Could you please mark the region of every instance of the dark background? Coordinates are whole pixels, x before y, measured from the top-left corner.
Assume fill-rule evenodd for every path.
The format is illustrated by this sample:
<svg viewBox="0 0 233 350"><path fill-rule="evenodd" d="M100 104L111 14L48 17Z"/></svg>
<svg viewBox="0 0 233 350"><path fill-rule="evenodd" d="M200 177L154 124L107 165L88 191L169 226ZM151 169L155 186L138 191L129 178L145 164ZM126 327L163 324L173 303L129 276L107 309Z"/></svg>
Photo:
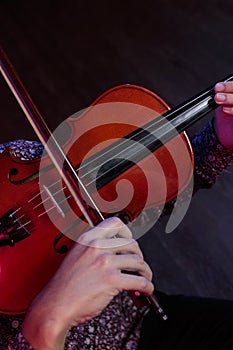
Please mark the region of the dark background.
<svg viewBox="0 0 233 350"><path fill-rule="evenodd" d="M7 53L37 106L52 129L69 116L79 110L88 106L99 94L118 84L131 83L143 86L157 93L172 106L176 105L219 80L232 73L233 49L233 2L216 0L196 1L192 0L122 1L113 2L109 1L2 1L0 7L0 28L1 44ZM141 241L144 252L154 271L157 287L169 293L179 293L227 298L233 298L233 232L233 188L232 167L222 175L212 189L199 191L194 197L188 213L178 229L170 235L164 234L163 223L158 223ZM24 116L2 78L0 82L1 100L1 124L0 143L19 138L36 139ZM188 133L193 136L213 115L209 115L189 129Z"/></svg>

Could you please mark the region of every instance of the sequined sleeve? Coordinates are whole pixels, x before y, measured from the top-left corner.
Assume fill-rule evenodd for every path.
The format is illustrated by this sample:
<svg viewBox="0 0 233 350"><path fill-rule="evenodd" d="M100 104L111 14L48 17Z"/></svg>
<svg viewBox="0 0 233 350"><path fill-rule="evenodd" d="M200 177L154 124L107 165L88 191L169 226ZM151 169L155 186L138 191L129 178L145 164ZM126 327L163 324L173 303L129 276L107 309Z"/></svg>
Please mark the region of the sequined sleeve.
<svg viewBox="0 0 233 350"><path fill-rule="evenodd" d="M89 321L70 329L67 335L64 350L88 350L93 349L100 350L104 349L109 350L136 350L138 341L140 336L140 328L144 315L148 310L147 306L142 309L137 309L132 300L126 292L122 292L114 298L110 304L104 309L100 315ZM0 316L0 350L33 350L22 334L21 327L23 320L23 316Z"/></svg>
<svg viewBox="0 0 233 350"><path fill-rule="evenodd" d="M22 333L23 332L19 332L16 337L15 342L14 340L14 345L12 349L17 350L33 350L33 347L27 342Z"/></svg>
<svg viewBox="0 0 233 350"><path fill-rule="evenodd" d="M193 148L195 161L194 166L194 182L195 190L202 188L208 188L212 186L215 182L218 176L232 164L233 160L233 150L228 149L221 144L218 139L215 133L212 119L201 131L199 134L195 135L192 140L192 144Z"/></svg>
<svg viewBox="0 0 233 350"><path fill-rule="evenodd" d="M20 159L23 160L31 160L42 157L43 151L43 147L40 142L36 141L32 141L21 139L19 140L12 141L2 144L0 144L0 153L4 152L8 147L13 151L15 156Z"/></svg>
<svg viewBox="0 0 233 350"><path fill-rule="evenodd" d="M1 315L0 318L0 349L3 350L31 350L33 349L23 336L21 331L21 327L23 320L24 316L13 316Z"/></svg>

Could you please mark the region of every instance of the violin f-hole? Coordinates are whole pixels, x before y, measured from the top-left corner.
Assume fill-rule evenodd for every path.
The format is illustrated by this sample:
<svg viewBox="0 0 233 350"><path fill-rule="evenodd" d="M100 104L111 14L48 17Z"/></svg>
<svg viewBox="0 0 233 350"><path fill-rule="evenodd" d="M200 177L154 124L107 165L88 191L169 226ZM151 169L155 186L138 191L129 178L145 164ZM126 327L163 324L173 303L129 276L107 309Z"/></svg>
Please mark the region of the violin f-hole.
<svg viewBox="0 0 233 350"><path fill-rule="evenodd" d="M34 173L24 178L18 180L14 180L13 177L17 175L18 175L18 169L14 168L11 168L8 175L8 178L11 184L15 185L19 185L24 184L30 181L34 180L34 179L39 177L39 173L37 172Z"/></svg>

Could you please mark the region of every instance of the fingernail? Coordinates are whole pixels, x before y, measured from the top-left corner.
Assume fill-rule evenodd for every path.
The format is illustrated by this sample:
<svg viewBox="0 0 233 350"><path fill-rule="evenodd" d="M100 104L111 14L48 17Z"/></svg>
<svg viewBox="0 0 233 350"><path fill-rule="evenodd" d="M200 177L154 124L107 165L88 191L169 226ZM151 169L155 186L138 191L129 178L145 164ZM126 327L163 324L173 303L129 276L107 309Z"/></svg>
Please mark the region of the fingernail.
<svg viewBox="0 0 233 350"><path fill-rule="evenodd" d="M218 93L216 94L216 98L218 101L222 101L221 102L226 100L226 96L223 94Z"/></svg>
<svg viewBox="0 0 233 350"><path fill-rule="evenodd" d="M225 84L223 83L218 83L214 86L218 89L216 90L223 91L225 90Z"/></svg>

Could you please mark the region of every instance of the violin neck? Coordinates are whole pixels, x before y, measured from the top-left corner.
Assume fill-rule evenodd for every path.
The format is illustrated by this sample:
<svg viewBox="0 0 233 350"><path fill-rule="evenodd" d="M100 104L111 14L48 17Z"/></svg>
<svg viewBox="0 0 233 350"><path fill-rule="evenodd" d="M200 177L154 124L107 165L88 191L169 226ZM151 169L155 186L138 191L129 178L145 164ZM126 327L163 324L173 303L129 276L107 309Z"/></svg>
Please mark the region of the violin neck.
<svg viewBox="0 0 233 350"><path fill-rule="evenodd" d="M160 133L152 131L153 127L151 122L151 126L147 125L146 129L151 128L151 132L157 136L160 141L157 147L166 142L178 134L182 132L202 118L207 114L217 108L219 105L215 103L214 97L215 93L214 89L215 83L214 85L191 98L179 105L173 108L165 113L157 119L158 123L160 118L161 128ZM222 80L225 82L233 80L233 75L231 75ZM158 124L156 122L156 128L158 128Z"/></svg>
<svg viewBox="0 0 233 350"><path fill-rule="evenodd" d="M141 137L137 140L137 136L132 134L127 136L131 136L135 141L143 140L143 144L152 151L154 151L173 138L184 131L193 124L210 112L218 107L214 100L214 89L215 83L214 85L198 94L181 104L175 107L156 118L156 123L154 120L144 125L143 130L150 134L142 138L142 132L140 132ZM231 75L221 81L233 81L233 75Z"/></svg>
<svg viewBox="0 0 233 350"><path fill-rule="evenodd" d="M214 100L215 91L214 90L214 84L213 86L196 95L183 103L177 106L170 111L166 112L164 115L173 125L179 133L185 130L200 119L213 110L218 107L218 106ZM233 75L232 75L223 80L224 82L233 80Z"/></svg>
<svg viewBox="0 0 233 350"><path fill-rule="evenodd" d="M177 106L163 115L163 117L167 119L172 125L179 134L185 130L207 114L217 108L218 106L214 100L214 88L210 88L192 98Z"/></svg>

